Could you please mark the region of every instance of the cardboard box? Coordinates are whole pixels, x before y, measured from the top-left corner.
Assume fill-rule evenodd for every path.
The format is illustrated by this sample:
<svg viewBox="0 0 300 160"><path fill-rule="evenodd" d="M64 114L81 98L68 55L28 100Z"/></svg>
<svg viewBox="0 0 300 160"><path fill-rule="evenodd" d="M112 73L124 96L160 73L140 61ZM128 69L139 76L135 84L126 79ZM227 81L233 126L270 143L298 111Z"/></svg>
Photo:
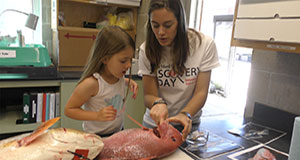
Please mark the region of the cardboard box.
<svg viewBox="0 0 300 160"><path fill-rule="evenodd" d="M85 65L90 52L90 50L99 31L100 30L94 29L86 29L67 27L65 27L58 30L59 38L59 55L58 62L59 70L64 71L82 70Z"/></svg>

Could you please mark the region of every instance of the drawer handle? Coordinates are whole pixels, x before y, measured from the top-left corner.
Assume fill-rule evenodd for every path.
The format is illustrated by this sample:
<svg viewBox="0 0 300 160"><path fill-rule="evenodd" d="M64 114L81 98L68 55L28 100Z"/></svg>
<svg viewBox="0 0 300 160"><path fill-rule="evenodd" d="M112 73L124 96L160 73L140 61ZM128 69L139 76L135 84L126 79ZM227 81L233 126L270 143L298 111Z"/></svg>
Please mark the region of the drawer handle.
<svg viewBox="0 0 300 160"><path fill-rule="evenodd" d="M277 12L275 15L274 13L274 18L280 18L280 16Z"/></svg>
<svg viewBox="0 0 300 160"><path fill-rule="evenodd" d="M275 41L275 38L274 37L270 37L269 40L270 41Z"/></svg>

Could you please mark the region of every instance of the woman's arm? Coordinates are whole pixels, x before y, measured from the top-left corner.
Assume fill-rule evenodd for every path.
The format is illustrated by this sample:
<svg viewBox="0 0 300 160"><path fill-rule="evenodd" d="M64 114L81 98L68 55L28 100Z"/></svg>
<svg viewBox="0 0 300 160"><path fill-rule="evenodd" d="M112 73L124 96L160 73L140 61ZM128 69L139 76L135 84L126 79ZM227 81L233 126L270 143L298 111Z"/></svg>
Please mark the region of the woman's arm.
<svg viewBox="0 0 300 160"><path fill-rule="evenodd" d="M204 105L206 101L207 97L210 79L211 73L211 71L206 71L208 72L200 72L197 78L197 82L195 90L193 96L189 102L187 104L181 111L181 112L173 117L171 117L167 120L170 122L176 122L181 123L184 127L183 132L182 130L183 135L183 139L185 139L190 132L191 130L192 125L192 121L184 114L181 113L183 112L187 112L191 114L192 116L196 114Z"/></svg>
<svg viewBox="0 0 300 160"><path fill-rule="evenodd" d="M200 72L197 78L197 82L195 90L192 98L188 103L183 109L181 112L187 112L191 114L192 116L198 112L204 105L206 101L208 93L209 86L211 74L211 71L206 71L208 72Z"/></svg>
<svg viewBox="0 0 300 160"><path fill-rule="evenodd" d="M92 77L89 77L83 81L79 84L77 86L74 90L65 107L64 114L69 117L77 120L96 121L110 121L115 119L116 111L112 106L106 107L97 112L91 111L86 111L81 108L82 105L89 100L89 99L97 94L99 88L97 80Z"/></svg>
<svg viewBox="0 0 300 160"><path fill-rule="evenodd" d="M151 76L143 75L143 79L144 95L144 105L148 108L150 109L150 114L151 118L155 121L156 124L159 124L166 119L167 119L168 115L168 109L166 104L162 103L158 103L154 105L153 105L155 101L160 100L162 100L162 98L158 97L158 86L156 77Z"/></svg>
<svg viewBox="0 0 300 160"><path fill-rule="evenodd" d="M153 102L156 100L160 99L162 98L158 97L158 87L156 77L145 75L143 75L142 81L143 79L144 95L144 104L147 108L151 109L152 107Z"/></svg>

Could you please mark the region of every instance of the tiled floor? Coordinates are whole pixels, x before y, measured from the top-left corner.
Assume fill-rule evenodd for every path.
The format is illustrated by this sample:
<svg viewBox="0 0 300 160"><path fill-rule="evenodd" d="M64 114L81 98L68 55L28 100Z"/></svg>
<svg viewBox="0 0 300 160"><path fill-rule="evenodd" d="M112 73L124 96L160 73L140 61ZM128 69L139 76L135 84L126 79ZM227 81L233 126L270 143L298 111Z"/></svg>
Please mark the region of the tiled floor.
<svg viewBox="0 0 300 160"><path fill-rule="evenodd" d="M225 98L221 96L214 94L209 94L205 105L203 108L203 112L202 117L224 116L234 115L237 116L243 116L245 104L245 102L241 101L239 101L239 99L233 97L229 97Z"/></svg>

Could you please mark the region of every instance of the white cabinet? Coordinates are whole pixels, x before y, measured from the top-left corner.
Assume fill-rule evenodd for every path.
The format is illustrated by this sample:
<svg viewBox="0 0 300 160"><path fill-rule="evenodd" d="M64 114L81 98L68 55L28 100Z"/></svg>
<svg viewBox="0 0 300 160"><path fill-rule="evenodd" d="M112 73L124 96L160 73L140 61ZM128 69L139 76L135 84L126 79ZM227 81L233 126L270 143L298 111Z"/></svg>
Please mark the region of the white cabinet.
<svg viewBox="0 0 300 160"><path fill-rule="evenodd" d="M245 1L241 0L239 5L238 7L238 11L237 18L273 18L277 17L281 18L298 17L299 19L300 11L300 1L298 0L283 0L279 1L269 0L268 2L264 1L257 3L251 3L244 0Z"/></svg>
<svg viewBox="0 0 300 160"><path fill-rule="evenodd" d="M236 27L235 26L234 38L241 39L255 40L262 41L281 42L300 43L300 34L299 30L300 26L300 19L267 19L237 19L235 23Z"/></svg>
<svg viewBox="0 0 300 160"><path fill-rule="evenodd" d="M300 26L300 0L264 0L260 1L246 0L237 0L237 8L235 14L233 36L232 45L239 46L244 46L254 48L264 48L268 49L268 46L272 48L269 49L300 53L299 44L300 46L300 34L299 30ZM270 43L268 44L262 44L259 42ZM245 40L252 44L246 44ZM257 41L257 43L252 41Z"/></svg>

